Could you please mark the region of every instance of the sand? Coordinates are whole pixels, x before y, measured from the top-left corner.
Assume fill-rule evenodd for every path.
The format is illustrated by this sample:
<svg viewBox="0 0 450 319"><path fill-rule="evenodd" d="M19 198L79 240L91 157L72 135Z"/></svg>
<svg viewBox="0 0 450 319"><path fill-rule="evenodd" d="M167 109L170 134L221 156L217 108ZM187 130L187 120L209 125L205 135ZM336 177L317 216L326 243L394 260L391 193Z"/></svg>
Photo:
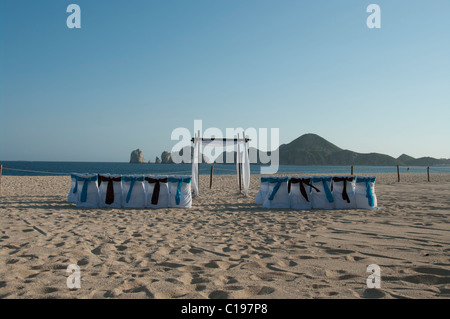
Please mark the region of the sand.
<svg viewBox="0 0 450 319"><path fill-rule="evenodd" d="M264 209L252 203L259 188L259 176L252 175L250 194L246 197L239 193L235 175L214 176L213 190L209 190L209 175L201 176L200 196L193 199L193 209L82 209L66 202L70 177L2 177L3 194L0 198L0 298L239 298L266 299L335 298L450 298L450 174L432 174L430 183L426 181L426 174L402 174L401 184L397 183L395 174L377 174L376 192L380 210L299 211L288 209ZM366 282L368 275L367 266L377 264L381 270L381 289L368 289ZM80 288L68 289L66 268L72 263L80 267Z"/></svg>

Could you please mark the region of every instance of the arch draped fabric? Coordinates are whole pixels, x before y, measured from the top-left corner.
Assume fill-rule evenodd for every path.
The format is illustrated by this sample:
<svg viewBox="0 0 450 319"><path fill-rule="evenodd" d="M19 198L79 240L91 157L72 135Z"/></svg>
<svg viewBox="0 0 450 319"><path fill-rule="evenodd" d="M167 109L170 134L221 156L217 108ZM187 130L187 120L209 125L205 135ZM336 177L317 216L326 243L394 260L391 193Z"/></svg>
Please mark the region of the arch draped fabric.
<svg viewBox="0 0 450 319"><path fill-rule="evenodd" d="M194 140L194 151L192 163L192 186L194 195L199 195L198 182L198 164L201 163L201 158L199 158L200 151L203 146L223 147L224 149L229 146L234 145L239 145L240 147L239 151L237 154L238 156L236 161L237 169L238 170L241 164L242 179L242 183L245 195L247 196L250 183L250 164L248 150L248 144L246 139L211 139L211 140L199 138L195 137ZM239 174L238 176L238 184L239 182Z"/></svg>

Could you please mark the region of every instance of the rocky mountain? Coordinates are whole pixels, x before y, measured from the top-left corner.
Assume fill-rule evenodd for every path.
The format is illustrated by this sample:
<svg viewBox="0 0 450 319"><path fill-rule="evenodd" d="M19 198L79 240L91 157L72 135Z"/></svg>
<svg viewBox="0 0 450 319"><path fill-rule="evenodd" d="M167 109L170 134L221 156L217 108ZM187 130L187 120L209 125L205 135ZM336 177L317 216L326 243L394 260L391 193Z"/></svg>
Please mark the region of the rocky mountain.
<svg viewBox="0 0 450 319"><path fill-rule="evenodd" d="M140 149L136 149L131 152L130 159L130 163L145 163L145 161L143 153Z"/></svg>
<svg viewBox="0 0 450 319"><path fill-rule="evenodd" d="M445 165L450 165L450 159L438 159L430 157L414 158L405 154L397 158L385 154L377 153L360 153L349 150L345 150L337 146L317 135L309 133L301 136L289 143L281 145L278 150L279 152L279 160L281 165L326 165L349 166L353 165L366 166L393 166L397 165L406 166L422 166ZM260 152L256 149L250 147L249 152L250 162L257 164L265 163L266 156L270 156L271 152ZM220 162L217 158L214 162L225 163L227 158L236 160L236 152L223 152L218 158L222 159ZM168 162L171 163L171 154L164 151L161 159L162 163ZM191 158L193 153L193 147L191 147ZM203 163L210 162L203 159ZM182 154L183 150L179 152Z"/></svg>
<svg viewBox="0 0 450 319"><path fill-rule="evenodd" d="M450 159L438 159L430 157L428 157L414 158L405 154L402 154L398 159L399 162L406 166L424 166L445 165L450 165Z"/></svg>
<svg viewBox="0 0 450 319"><path fill-rule="evenodd" d="M177 153L172 153L165 151L162 152L160 161L159 162L160 164L172 164L174 163L174 159L173 159L175 155L183 156L184 152L190 152L190 159L189 163L191 163L194 151L194 147L191 147L187 146L183 148ZM202 157L202 163L209 163L211 162L204 154ZM158 162L157 160L156 163L158 163Z"/></svg>
<svg viewBox="0 0 450 319"><path fill-rule="evenodd" d="M450 163L450 160L435 159L430 157L416 159L410 156L404 154L397 158L384 154L376 153L360 153L349 150L344 150L315 134L306 134L289 143L281 145L279 149L280 165L342 165L388 166L402 165L403 166L429 166Z"/></svg>

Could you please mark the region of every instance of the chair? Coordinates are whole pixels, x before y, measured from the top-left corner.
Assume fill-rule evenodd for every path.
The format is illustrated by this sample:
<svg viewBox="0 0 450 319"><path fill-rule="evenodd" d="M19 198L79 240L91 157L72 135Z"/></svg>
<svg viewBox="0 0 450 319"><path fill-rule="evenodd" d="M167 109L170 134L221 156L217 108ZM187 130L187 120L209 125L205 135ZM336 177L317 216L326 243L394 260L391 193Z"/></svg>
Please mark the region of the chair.
<svg viewBox="0 0 450 319"><path fill-rule="evenodd" d="M191 180L191 176L173 176L168 178L169 196L169 207L180 208L192 208Z"/></svg>
<svg viewBox="0 0 450 319"><path fill-rule="evenodd" d="M261 177L261 183L260 188L255 198L255 204L262 205L267 194L269 186L269 181L268 183L269 178L267 177Z"/></svg>
<svg viewBox="0 0 450 319"><path fill-rule="evenodd" d="M268 180L269 185L268 187L268 191L264 200L262 208L290 208L290 205L288 189L288 183L289 177L269 177Z"/></svg>
<svg viewBox="0 0 450 319"><path fill-rule="evenodd" d="M123 189L122 196L122 206L125 208L144 208L145 206L146 197L144 181L145 181L144 176L134 175L130 175L126 176L122 176L122 191Z"/></svg>
<svg viewBox="0 0 450 319"><path fill-rule="evenodd" d="M377 198L375 192L375 185L376 177L357 177L355 187L355 200L357 209L375 209L377 206Z"/></svg>
<svg viewBox="0 0 450 319"><path fill-rule="evenodd" d="M355 197L355 182L356 176L335 176L331 178L333 182L332 187L332 192L335 206L333 207L336 209L351 209L356 208Z"/></svg>
<svg viewBox="0 0 450 319"><path fill-rule="evenodd" d="M324 176L319 177L312 177L311 182L311 195L312 209L334 209L334 201L333 196L330 189L332 180L332 177Z"/></svg>
<svg viewBox="0 0 450 319"><path fill-rule="evenodd" d="M78 188L77 177L80 176L85 176L86 174L71 173L71 186L68 194L67 201L67 202L72 203L76 203L78 194Z"/></svg>
<svg viewBox="0 0 450 319"><path fill-rule="evenodd" d="M99 201L98 176L97 174L77 174L76 177L77 184L76 185L76 191L77 195L76 204L77 207L83 207L94 208L98 207Z"/></svg>
<svg viewBox="0 0 450 319"><path fill-rule="evenodd" d="M145 178L146 184L145 182L146 192L146 203L145 207L152 208L165 208L169 207L169 195L168 176L146 176Z"/></svg>
<svg viewBox="0 0 450 319"><path fill-rule="evenodd" d="M100 182L99 191L100 200L99 203L99 207L122 208L122 177L119 175L103 174L99 174L99 184Z"/></svg>
<svg viewBox="0 0 450 319"><path fill-rule="evenodd" d="M290 203L290 208L295 209L312 209L311 196L311 177L306 177L304 178L290 178L288 184L289 199Z"/></svg>

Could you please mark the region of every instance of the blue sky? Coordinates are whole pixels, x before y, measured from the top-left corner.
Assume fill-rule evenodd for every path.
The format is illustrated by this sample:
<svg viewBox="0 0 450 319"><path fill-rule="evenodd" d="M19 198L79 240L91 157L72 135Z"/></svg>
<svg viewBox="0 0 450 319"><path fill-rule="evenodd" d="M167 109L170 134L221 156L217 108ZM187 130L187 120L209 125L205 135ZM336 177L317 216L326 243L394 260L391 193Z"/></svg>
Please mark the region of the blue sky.
<svg viewBox="0 0 450 319"><path fill-rule="evenodd" d="M446 0L414 1L386 1L194 0L124 1L44 0L38 1L0 0L0 160L94 161L128 161L131 150L141 148L146 160L153 160L178 142L171 140L171 132L178 127L186 127L193 132L195 119L203 120L203 128L216 127L225 132L226 128L280 128L280 144L287 143L305 133L316 133L342 148L364 153L378 152L397 157L403 153L416 157L427 156L450 159L450 18L450 2ZM368 29L366 6L376 2L381 8L381 29ZM68 29L66 7L73 2L81 7L81 29Z"/></svg>

